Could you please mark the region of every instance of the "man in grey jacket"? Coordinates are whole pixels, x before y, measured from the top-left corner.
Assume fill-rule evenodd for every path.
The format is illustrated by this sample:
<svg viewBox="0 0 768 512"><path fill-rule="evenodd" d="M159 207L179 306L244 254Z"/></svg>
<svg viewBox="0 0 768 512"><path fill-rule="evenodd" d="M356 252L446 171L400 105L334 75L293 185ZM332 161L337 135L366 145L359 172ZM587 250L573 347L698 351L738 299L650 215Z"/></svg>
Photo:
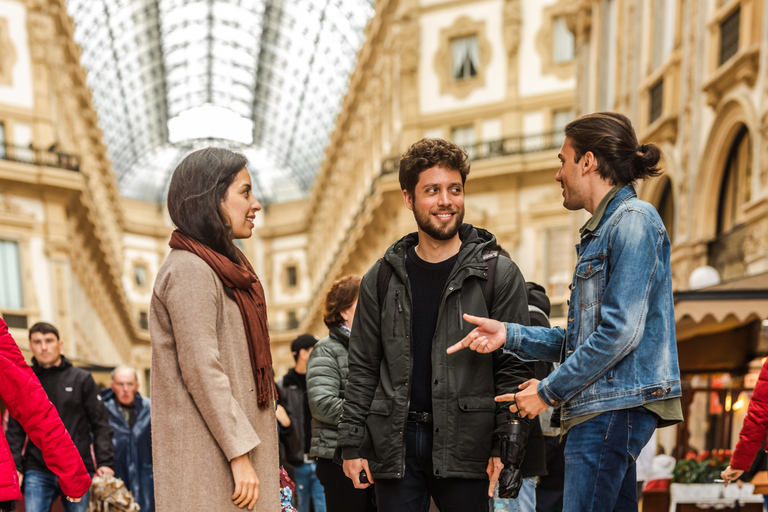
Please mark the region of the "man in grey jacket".
<svg viewBox="0 0 768 512"><path fill-rule="evenodd" d="M494 435L504 434L513 416L506 405L495 403L492 396L502 390L510 393L533 375L532 367L499 351L488 355L466 351L450 357L445 350L473 328L462 317L462 312L485 311L490 317L529 323L525 283L517 265L490 249L497 244L492 234L464 223L464 183L470 168L465 150L441 139L425 139L412 145L400 161L400 181L406 207L414 213L418 230L395 243L363 278L349 346L349 376L339 433L345 472L359 489L375 481L379 511L428 511L430 495L441 511L486 512L502 466Z"/></svg>

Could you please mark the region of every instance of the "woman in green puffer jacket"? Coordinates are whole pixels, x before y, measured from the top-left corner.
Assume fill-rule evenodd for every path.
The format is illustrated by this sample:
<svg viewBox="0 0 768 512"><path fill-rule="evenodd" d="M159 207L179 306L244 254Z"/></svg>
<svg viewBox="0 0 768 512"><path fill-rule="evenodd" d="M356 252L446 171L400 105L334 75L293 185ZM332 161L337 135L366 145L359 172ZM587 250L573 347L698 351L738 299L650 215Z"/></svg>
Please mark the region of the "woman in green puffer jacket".
<svg viewBox="0 0 768 512"><path fill-rule="evenodd" d="M337 433L348 375L348 357L349 337L358 297L360 278L356 276L346 276L334 282L326 297L324 319L330 334L316 344L308 362L306 377L309 403L312 414L312 433L310 456L317 457L316 474L324 488L327 512L369 512L375 510L375 502L372 485L366 489L356 489L350 479L344 474L340 458L334 463L337 441Z"/></svg>

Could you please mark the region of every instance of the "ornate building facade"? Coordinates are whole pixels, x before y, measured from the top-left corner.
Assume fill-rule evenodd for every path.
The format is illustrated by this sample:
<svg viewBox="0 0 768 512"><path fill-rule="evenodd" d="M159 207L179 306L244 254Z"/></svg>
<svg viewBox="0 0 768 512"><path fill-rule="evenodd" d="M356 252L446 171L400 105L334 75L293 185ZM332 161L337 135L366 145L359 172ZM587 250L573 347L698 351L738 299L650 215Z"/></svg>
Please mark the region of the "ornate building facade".
<svg viewBox="0 0 768 512"><path fill-rule="evenodd" d="M149 349L148 338L141 336L121 279L125 254L123 235L126 223L116 182L105 149L79 58L79 50L72 40L73 25L60 0L0 0L0 312L23 350L27 353L27 328L39 320L56 324L65 343L64 353L76 364L96 371L99 382L108 383L108 376L97 372L124 362L137 363Z"/></svg>
<svg viewBox="0 0 768 512"><path fill-rule="evenodd" d="M562 317L566 291L573 264L574 235L583 218L564 209L555 175L560 164L556 157L562 141L562 128L574 116L575 67L574 40L566 25L570 4L560 1L479 0L379 0L329 147L312 191L308 207L307 242L311 303L300 327L320 335L327 331L321 320L324 295L332 282L345 274L364 274L393 241L416 229L412 214L405 208L397 176L398 158L411 144L424 137L441 137L465 146L473 163L466 187L466 221L490 230L521 268L526 279L546 285L553 300L555 317Z"/></svg>
<svg viewBox="0 0 768 512"><path fill-rule="evenodd" d="M576 107L580 114L604 109L622 112L632 119L641 142L656 142L664 152L664 176L639 186L639 196L653 203L661 214L672 239L673 278L676 295L676 321L681 370L685 379L685 413L688 420L667 443L680 451L732 447L735 442L762 356L768 355L768 301L768 84L768 8L759 0L597 0L572 2L573 12L568 22L575 34L578 73Z"/></svg>

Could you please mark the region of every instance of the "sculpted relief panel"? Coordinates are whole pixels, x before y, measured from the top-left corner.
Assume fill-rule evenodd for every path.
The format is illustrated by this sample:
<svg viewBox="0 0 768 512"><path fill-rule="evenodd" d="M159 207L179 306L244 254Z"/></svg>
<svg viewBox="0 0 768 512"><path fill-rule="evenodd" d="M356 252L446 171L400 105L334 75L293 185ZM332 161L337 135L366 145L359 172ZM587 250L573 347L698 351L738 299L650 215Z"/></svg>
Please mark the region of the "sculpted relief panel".
<svg viewBox="0 0 768 512"><path fill-rule="evenodd" d="M0 85L11 86L13 81L12 72L17 56L15 48L10 38L8 20L4 18L0 18Z"/></svg>

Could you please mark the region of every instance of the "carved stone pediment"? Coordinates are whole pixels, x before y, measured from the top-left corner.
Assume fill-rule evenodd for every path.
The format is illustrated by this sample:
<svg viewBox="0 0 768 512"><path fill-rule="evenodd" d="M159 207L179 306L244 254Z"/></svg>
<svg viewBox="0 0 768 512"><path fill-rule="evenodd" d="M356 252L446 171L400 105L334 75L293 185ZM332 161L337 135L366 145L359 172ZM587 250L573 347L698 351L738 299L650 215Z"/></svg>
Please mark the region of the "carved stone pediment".
<svg viewBox="0 0 768 512"><path fill-rule="evenodd" d="M714 109L727 91L734 87L740 83L744 83L750 88L754 87L757 77L759 65L759 55L760 51L758 46L755 45L744 50L741 50L726 63L721 66L710 80L704 85L703 89L707 96L707 104Z"/></svg>

